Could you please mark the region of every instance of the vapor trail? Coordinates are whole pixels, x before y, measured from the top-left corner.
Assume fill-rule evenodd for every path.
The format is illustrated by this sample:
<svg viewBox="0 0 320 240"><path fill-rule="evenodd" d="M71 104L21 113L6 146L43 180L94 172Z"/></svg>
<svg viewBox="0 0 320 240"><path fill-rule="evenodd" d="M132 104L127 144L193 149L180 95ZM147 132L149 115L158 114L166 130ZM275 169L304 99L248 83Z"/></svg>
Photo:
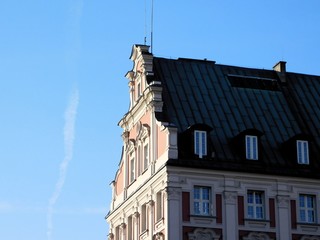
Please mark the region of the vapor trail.
<svg viewBox="0 0 320 240"><path fill-rule="evenodd" d="M78 105L79 99L79 93L76 88L72 93L67 107L65 113L64 138L64 151L65 149L64 157L61 163L60 162L59 176L58 180L56 184L55 189L50 199L49 198L49 203L47 215L47 236L48 240L50 240L52 236L53 227L53 223L52 218L54 207L59 197L65 181L69 162L71 161L73 154L73 147L75 132L75 123Z"/></svg>

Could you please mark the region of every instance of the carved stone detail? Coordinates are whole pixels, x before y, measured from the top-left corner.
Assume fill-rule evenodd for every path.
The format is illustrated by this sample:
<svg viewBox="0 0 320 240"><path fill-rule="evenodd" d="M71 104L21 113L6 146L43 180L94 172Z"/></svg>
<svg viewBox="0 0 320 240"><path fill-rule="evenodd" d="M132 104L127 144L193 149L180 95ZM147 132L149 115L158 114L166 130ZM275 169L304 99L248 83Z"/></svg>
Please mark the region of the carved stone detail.
<svg viewBox="0 0 320 240"><path fill-rule="evenodd" d="M154 233L153 240L164 240L165 238L164 239L164 234L160 232L155 234Z"/></svg>
<svg viewBox="0 0 320 240"><path fill-rule="evenodd" d="M289 206L289 201L290 203L289 196L284 196L278 195L277 198L277 202L279 207L284 208L288 208Z"/></svg>
<svg viewBox="0 0 320 240"><path fill-rule="evenodd" d="M166 189L166 196L168 200L179 200L181 195L182 190L180 189L182 188L168 187Z"/></svg>
<svg viewBox="0 0 320 240"><path fill-rule="evenodd" d="M237 200L237 194L238 193L234 192L225 191L224 194L225 203L228 204L236 204Z"/></svg>
<svg viewBox="0 0 320 240"><path fill-rule="evenodd" d="M304 235L306 236L301 237L301 240L320 240L320 237L318 236L310 236Z"/></svg>
<svg viewBox="0 0 320 240"><path fill-rule="evenodd" d="M256 232L253 232L249 233L247 237L243 237L243 240L274 240L272 239L271 239L267 233Z"/></svg>
<svg viewBox="0 0 320 240"><path fill-rule="evenodd" d="M210 229L200 228L198 228L194 230L194 232L188 234L189 240L218 240L220 239L220 235L217 235L214 230Z"/></svg>
<svg viewBox="0 0 320 240"><path fill-rule="evenodd" d="M109 233L108 236L108 240L113 240L114 238L114 234L113 233Z"/></svg>

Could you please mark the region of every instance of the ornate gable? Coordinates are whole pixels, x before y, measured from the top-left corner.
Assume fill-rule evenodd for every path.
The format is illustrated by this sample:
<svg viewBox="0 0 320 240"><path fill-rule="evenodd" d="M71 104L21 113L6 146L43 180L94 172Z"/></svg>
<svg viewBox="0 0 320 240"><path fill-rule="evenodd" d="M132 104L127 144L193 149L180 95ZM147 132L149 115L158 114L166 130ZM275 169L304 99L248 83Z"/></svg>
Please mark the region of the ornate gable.
<svg viewBox="0 0 320 240"><path fill-rule="evenodd" d="M130 95L130 109L132 108L142 95L147 86L147 77L153 76L152 65L153 59L153 55L149 51L149 46L143 45L133 45L132 52L130 58L133 62L133 69L126 74L129 81Z"/></svg>

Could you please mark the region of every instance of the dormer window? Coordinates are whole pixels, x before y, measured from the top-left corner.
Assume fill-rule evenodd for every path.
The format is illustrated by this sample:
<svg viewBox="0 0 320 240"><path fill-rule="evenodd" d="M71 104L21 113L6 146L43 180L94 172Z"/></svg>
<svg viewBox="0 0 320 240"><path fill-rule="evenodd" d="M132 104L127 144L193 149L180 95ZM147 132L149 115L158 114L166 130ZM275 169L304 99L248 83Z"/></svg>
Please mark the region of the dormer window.
<svg viewBox="0 0 320 240"><path fill-rule="evenodd" d="M232 149L236 151L235 152L241 159L246 160L254 161L261 160L263 156L261 153L262 153L263 147L262 140L264 133L255 128L251 128L245 130L241 132L232 139L231 144Z"/></svg>
<svg viewBox="0 0 320 240"><path fill-rule="evenodd" d="M258 137L256 136L250 135L246 135L245 137L246 155L246 159L251 160L258 160Z"/></svg>
<svg viewBox="0 0 320 240"><path fill-rule="evenodd" d="M207 155L207 133L208 132L204 131L195 130L194 133L194 153L200 157L198 158L202 158Z"/></svg>
<svg viewBox="0 0 320 240"><path fill-rule="evenodd" d="M298 140L296 141L297 145L297 158L298 164L309 164L309 156L308 141L304 140Z"/></svg>

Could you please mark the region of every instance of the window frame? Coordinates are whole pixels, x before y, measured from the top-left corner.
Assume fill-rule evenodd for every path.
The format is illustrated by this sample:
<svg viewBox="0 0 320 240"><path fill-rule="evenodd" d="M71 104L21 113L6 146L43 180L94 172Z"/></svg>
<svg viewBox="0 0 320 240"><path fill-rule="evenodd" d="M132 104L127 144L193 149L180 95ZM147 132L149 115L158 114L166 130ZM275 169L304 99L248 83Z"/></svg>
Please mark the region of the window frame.
<svg viewBox="0 0 320 240"><path fill-rule="evenodd" d="M296 141L297 155L297 163L299 164L308 165L309 163L309 144L307 140L298 140Z"/></svg>
<svg viewBox="0 0 320 240"><path fill-rule="evenodd" d="M259 147L258 140L259 142L258 136L254 135L245 135L245 155L247 160L258 160L259 158Z"/></svg>
<svg viewBox="0 0 320 240"><path fill-rule="evenodd" d="M160 221L164 216L163 215L163 198L162 191L158 191L160 192L157 192L156 197L156 221Z"/></svg>
<svg viewBox="0 0 320 240"><path fill-rule="evenodd" d="M211 187L207 186L199 186L197 185L193 187L193 198L192 213L197 216L211 216L212 214L212 191ZM209 199L205 199L203 194L204 194L203 190L207 190L206 196L207 194L208 198ZM196 190L199 190L199 197L196 197ZM196 206L196 202L197 204L199 206ZM207 206L203 205L206 204L207 204Z"/></svg>
<svg viewBox="0 0 320 240"><path fill-rule="evenodd" d="M147 170L149 165L150 154L149 147L149 143L146 139L142 142L144 142L143 147L143 172ZM146 155L146 151L147 149L147 153Z"/></svg>
<svg viewBox="0 0 320 240"><path fill-rule="evenodd" d="M317 223L317 206L316 195L310 194L299 194L298 205L298 219L300 223L313 224ZM314 206L310 207L308 205L308 200L311 199L312 201L312 205ZM303 197L303 206L301 206L301 200ZM303 218L302 216L302 212L304 216ZM310 217L312 217L312 220L310 220ZM310 215L310 210L312 214Z"/></svg>
<svg viewBox="0 0 320 240"><path fill-rule="evenodd" d="M134 239L134 219L132 215L131 214L128 218L127 231L127 239L129 240Z"/></svg>
<svg viewBox="0 0 320 240"><path fill-rule="evenodd" d="M246 199L246 216L248 219L257 220L265 220L266 218L266 209L265 192L260 190L247 190ZM252 193L252 201L248 201L251 199L249 197ZM259 199L261 200L261 203L257 203L258 198ZM251 215L251 210L248 209L252 208L252 213ZM258 209L261 209L261 211L258 211ZM261 216L259 215L260 213L261 215Z"/></svg>
<svg viewBox="0 0 320 240"><path fill-rule="evenodd" d="M142 95L141 90L141 81L138 81L137 84L137 98L138 100L141 95Z"/></svg>
<svg viewBox="0 0 320 240"><path fill-rule="evenodd" d="M143 233L148 230L148 208L147 204L143 204L141 207L141 233Z"/></svg>
<svg viewBox="0 0 320 240"><path fill-rule="evenodd" d="M129 159L130 173L129 180L130 178L130 183L134 182L134 181L136 178L135 160L135 151L131 151L129 154Z"/></svg>
<svg viewBox="0 0 320 240"><path fill-rule="evenodd" d="M202 157L207 156L207 131L199 130L195 130L194 133L194 154L198 156L200 157L198 158L204 158ZM197 137L198 136L200 137Z"/></svg>

